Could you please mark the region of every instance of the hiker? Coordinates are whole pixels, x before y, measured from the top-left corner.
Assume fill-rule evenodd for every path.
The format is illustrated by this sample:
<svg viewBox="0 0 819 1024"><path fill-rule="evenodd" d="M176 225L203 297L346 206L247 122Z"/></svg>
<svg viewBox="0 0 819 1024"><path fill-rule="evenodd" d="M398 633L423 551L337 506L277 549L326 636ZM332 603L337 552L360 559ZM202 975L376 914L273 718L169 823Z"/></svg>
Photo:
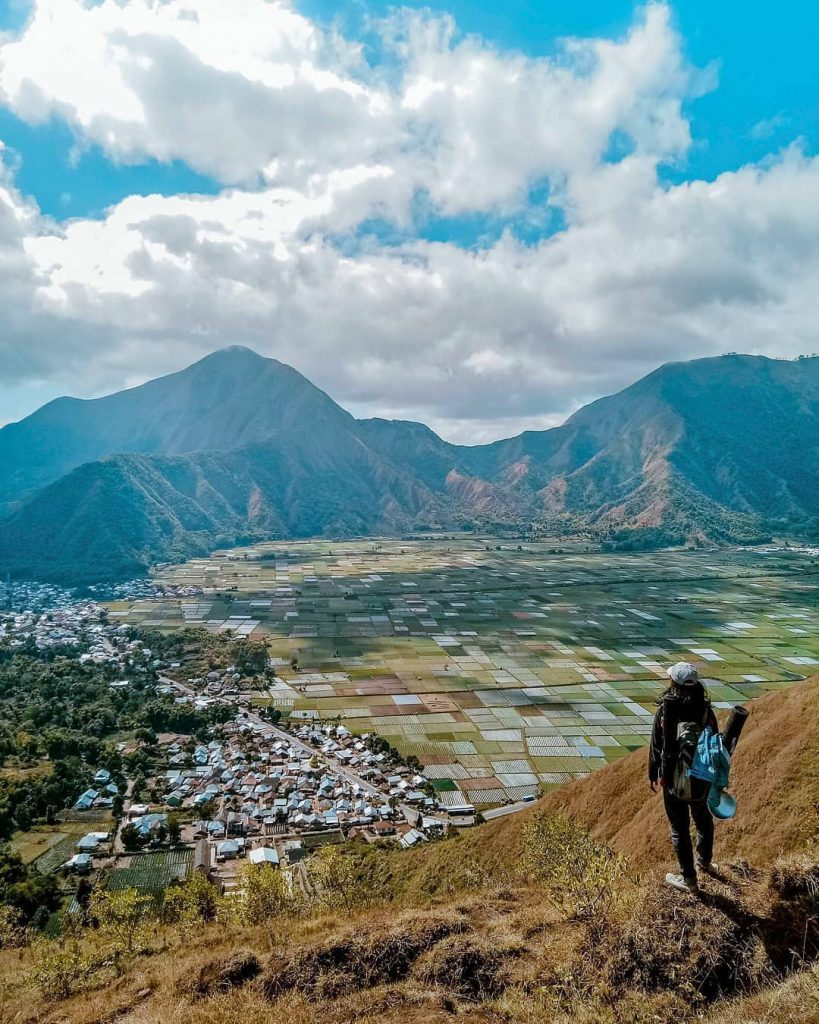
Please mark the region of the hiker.
<svg viewBox="0 0 819 1024"><path fill-rule="evenodd" d="M679 862L680 874L670 873L666 875L666 883L676 889L694 894L698 893L698 878L691 838L690 821L692 817L697 834L697 867L707 874L717 874L718 868L712 861L714 823L707 802L710 785L701 779L690 777L686 769L690 767L700 734L708 726L716 734L718 725L710 700L694 666L686 662L678 662L666 671L672 683L659 699L652 730L648 771L652 792L662 789L664 806L669 821L672 841Z"/></svg>

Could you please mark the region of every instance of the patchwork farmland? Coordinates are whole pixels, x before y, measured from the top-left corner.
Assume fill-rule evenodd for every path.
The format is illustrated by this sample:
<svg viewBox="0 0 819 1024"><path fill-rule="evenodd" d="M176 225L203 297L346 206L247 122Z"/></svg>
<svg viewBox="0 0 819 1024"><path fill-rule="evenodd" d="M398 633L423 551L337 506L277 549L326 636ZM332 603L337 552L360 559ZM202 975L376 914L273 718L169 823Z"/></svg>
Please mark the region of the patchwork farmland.
<svg viewBox="0 0 819 1024"><path fill-rule="evenodd" d="M194 596L143 598L109 605L112 619L167 631L197 624L213 632L228 630L266 642L280 682L264 697L295 718L340 722L355 732L377 732L405 754L416 754L445 806L466 801L481 809L519 800L596 768L647 742L656 698L664 686L666 666L682 658L697 664L717 707L725 708L814 673L819 665L818 552L773 545L763 548L613 554L547 542L520 544L462 535L443 539L280 542L231 551L157 571L156 580Z"/></svg>

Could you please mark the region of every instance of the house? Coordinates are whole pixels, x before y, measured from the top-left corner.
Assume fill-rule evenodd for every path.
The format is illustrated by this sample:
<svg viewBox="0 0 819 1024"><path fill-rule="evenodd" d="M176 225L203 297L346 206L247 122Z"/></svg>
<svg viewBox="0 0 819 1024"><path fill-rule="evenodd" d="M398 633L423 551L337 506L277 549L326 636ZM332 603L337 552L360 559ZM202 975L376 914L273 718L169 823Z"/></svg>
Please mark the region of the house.
<svg viewBox="0 0 819 1024"><path fill-rule="evenodd" d="M394 823L388 820L384 820L382 821L374 821L369 827L374 834L380 837L394 836L396 831Z"/></svg>
<svg viewBox="0 0 819 1024"><path fill-rule="evenodd" d="M410 829L399 839L399 844L402 849L407 849L415 845L420 842L424 842L428 841L426 836L417 829Z"/></svg>
<svg viewBox="0 0 819 1024"><path fill-rule="evenodd" d="M94 782L101 785L107 785L111 780L111 772L104 768L100 768L94 775Z"/></svg>
<svg viewBox="0 0 819 1024"><path fill-rule="evenodd" d="M133 819L131 823L137 830L142 837L147 838L162 825L167 825L167 815L163 813L149 813Z"/></svg>
<svg viewBox="0 0 819 1024"><path fill-rule="evenodd" d="M254 864L269 864L276 867L279 865L279 856L275 849L268 847L260 847L251 851L249 855L250 862Z"/></svg>
<svg viewBox="0 0 819 1024"><path fill-rule="evenodd" d="M81 810L85 810L90 809L94 802L100 795L98 791L94 789L88 789L78 798L74 805L74 809Z"/></svg>
<svg viewBox="0 0 819 1024"><path fill-rule="evenodd" d="M92 861L89 853L79 853L71 857L64 865L65 868L82 874L90 872L92 868Z"/></svg>
<svg viewBox="0 0 819 1024"><path fill-rule="evenodd" d="M216 856L217 860L224 860L235 859L239 853L239 845L235 840L227 839L217 845L216 850Z"/></svg>
<svg viewBox="0 0 819 1024"><path fill-rule="evenodd" d="M76 844L78 850L86 852L95 851L100 843L108 841L108 833L94 832L85 835Z"/></svg>

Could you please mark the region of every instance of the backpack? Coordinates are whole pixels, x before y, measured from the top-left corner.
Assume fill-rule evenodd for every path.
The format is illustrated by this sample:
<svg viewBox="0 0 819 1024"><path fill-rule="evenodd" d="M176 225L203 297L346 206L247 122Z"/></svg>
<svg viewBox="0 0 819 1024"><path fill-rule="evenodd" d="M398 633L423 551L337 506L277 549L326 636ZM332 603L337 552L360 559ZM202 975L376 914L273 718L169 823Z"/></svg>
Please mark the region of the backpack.
<svg viewBox="0 0 819 1024"><path fill-rule="evenodd" d="M730 755L724 746L722 737L719 732L714 733L710 726L706 726L700 736L689 772L690 776L720 787L725 787L728 783L731 760Z"/></svg>
<svg viewBox="0 0 819 1024"><path fill-rule="evenodd" d="M706 724L710 709L706 704L701 721L682 721L677 724L677 756L671 781L670 790L677 798L687 802L699 800L707 795L707 781L698 771L708 771L709 738L713 735L710 728ZM698 770L696 775L692 770L696 763Z"/></svg>

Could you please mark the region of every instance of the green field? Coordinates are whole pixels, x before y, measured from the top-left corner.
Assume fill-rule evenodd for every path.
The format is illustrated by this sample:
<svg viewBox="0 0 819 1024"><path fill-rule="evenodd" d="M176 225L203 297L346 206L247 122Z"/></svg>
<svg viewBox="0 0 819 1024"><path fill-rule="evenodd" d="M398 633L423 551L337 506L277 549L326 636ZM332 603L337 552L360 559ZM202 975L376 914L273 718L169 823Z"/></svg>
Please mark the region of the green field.
<svg viewBox="0 0 819 1024"><path fill-rule="evenodd" d="M110 890L119 890L133 888L146 895L158 896L163 890L176 881L183 881L190 874L193 864L193 853L189 848L166 851L134 854L129 857L127 866L118 867L106 877L106 888Z"/></svg>
<svg viewBox="0 0 819 1024"><path fill-rule="evenodd" d="M377 731L403 752L417 754L429 779L456 783L439 790L441 802L460 800L462 794L479 807L515 800L588 772L645 743L667 665L682 658L697 664L717 707L728 707L816 672L819 665L819 572L815 551L774 545L764 548L608 554L577 545L557 553L551 543L503 543L469 535L452 539L284 542L224 553L161 571L158 582L204 588L202 595L118 603L110 608L113 618L166 630L196 624L215 632L228 629L266 641L282 682L270 692L271 701L297 718L340 721L356 732Z"/></svg>

